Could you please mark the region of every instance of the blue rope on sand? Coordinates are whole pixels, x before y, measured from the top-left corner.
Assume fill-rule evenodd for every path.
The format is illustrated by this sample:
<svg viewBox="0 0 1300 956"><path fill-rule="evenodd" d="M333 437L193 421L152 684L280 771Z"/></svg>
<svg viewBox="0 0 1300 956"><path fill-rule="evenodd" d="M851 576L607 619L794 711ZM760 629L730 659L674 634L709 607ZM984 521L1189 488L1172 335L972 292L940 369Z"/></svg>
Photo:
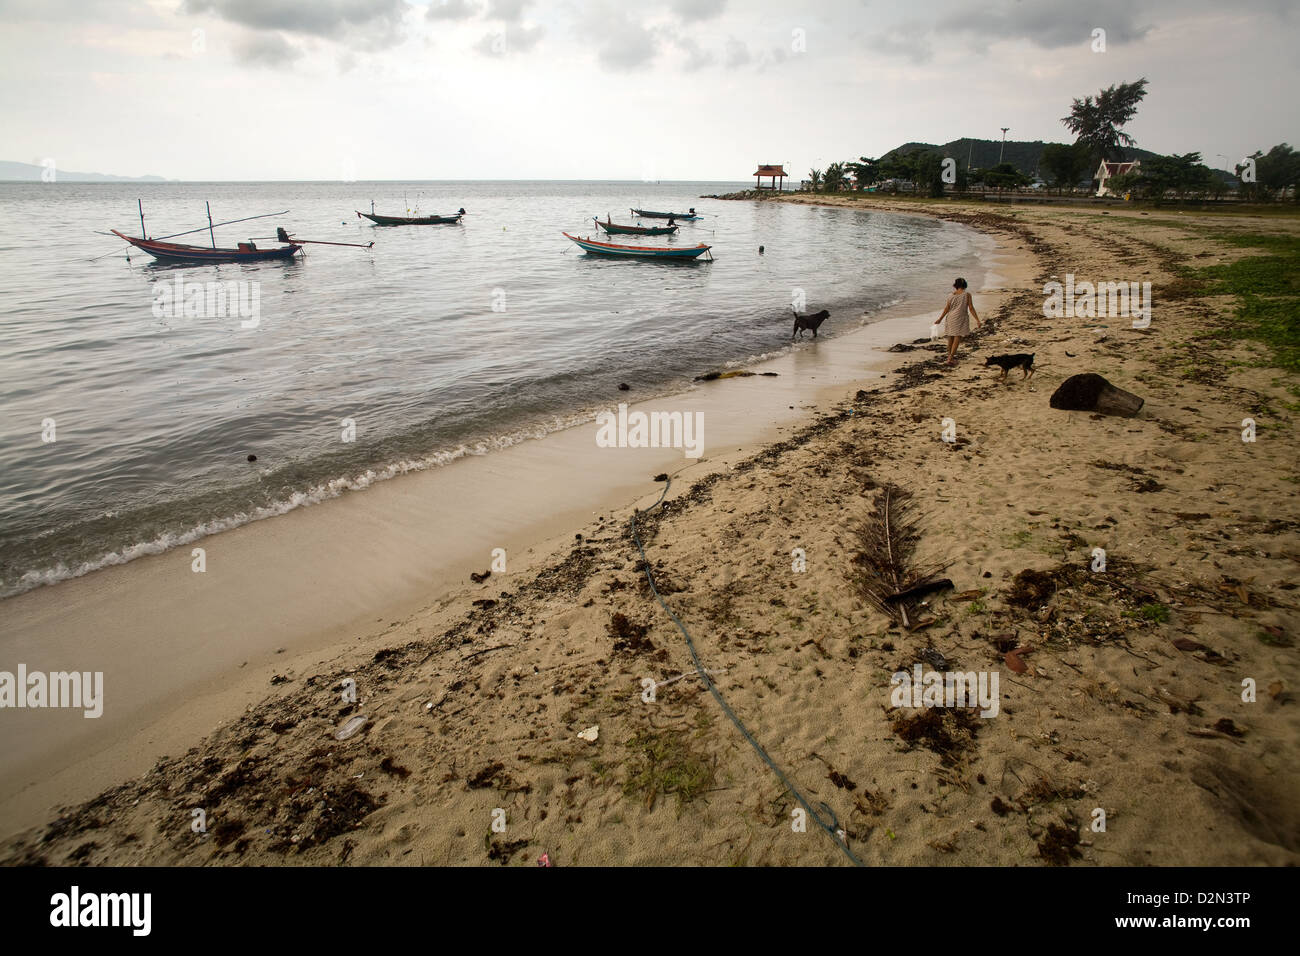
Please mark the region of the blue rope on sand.
<svg viewBox="0 0 1300 956"><path fill-rule="evenodd" d="M861 867L866 865L848 848L846 841L840 838L838 820L831 808L823 802L819 805L826 816L814 808L749 731L727 703L703 666L689 631L665 601L656 588L649 562L637 529L636 516L642 512L634 508L631 524L633 539L641 555L648 583L654 596L682 633L699 675L722 710L762 759L772 770L787 790L833 841L838 849L855 865ZM644 511L646 513L662 505L672 481L668 479L658 500Z"/></svg>

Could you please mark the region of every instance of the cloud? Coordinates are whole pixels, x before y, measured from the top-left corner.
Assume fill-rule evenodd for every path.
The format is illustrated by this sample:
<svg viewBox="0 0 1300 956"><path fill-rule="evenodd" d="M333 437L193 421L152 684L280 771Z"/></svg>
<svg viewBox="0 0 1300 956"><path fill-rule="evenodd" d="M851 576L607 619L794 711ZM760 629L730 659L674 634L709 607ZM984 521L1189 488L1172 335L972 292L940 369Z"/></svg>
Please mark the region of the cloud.
<svg viewBox="0 0 1300 956"><path fill-rule="evenodd" d="M673 40L678 49L685 53L686 57L682 69L687 72L694 72L713 65L717 62L716 56L703 48L692 38L679 36Z"/></svg>
<svg viewBox="0 0 1300 956"><path fill-rule="evenodd" d="M673 0L672 9L683 22L697 22L711 19L719 15L726 5L726 0Z"/></svg>
<svg viewBox="0 0 1300 956"><path fill-rule="evenodd" d="M873 35L869 40L869 45L874 52L888 56L900 56L919 64L929 62L933 56L933 50L929 42L927 33L916 24L903 24L898 28Z"/></svg>
<svg viewBox="0 0 1300 956"><path fill-rule="evenodd" d="M476 4L471 3L467 0L432 0L426 11L426 17L431 20L463 20L472 18L482 12L481 8Z"/></svg>
<svg viewBox="0 0 1300 956"><path fill-rule="evenodd" d="M272 32L246 34L234 42L233 49L236 59L243 64L272 68L285 68L302 56L302 51L296 46L288 42L282 34Z"/></svg>
<svg viewBox="0 0 1300 956"><path fill-rule="evenodd" d="M656 32L630 19L624 7L607 4L593 4L576 27L578 34L597 44L597 62L605 69L617 72L629 72L648 65L658 53L659 44ZM672 38L671 32L666 31L664 35Z"/></svg>
<svg viewBox="0 0 1300 956"><path fill-rule="evenodd" d="M1001 0L997 3L985 3L977 10L959 4L945 20L943 26L944 32L960 32L987 43L1002 40L1026 40L1042 48L1053 49L1074 45L1084 47L1090 42L1093 28L1105 28L1108 43L1121 43L1140 39L1152 29L1138 20L1141 14L1130 0L1091 0L1086 4L1071 0L1036 0L1032 3Z"/></svg>
<svg viewBox="0 0 1300 956"><path fill-rule="evenodd" d="M342 41L350 45L372 48L391 44L400 40L402 18L408 8L405 0L312 0L308 4L295 0L184 0L185 11L192 13L211 13L224 20L256 30L276 30Z"/></svg>
<svg viewBox="0 0 1300 956"><path fill-rule="evenodd" d="M742 41L733 36L728 38L725 50L724 65L729 68L735 68L749 63L752 59L748 46Z"/></svg>
<svg viewBox="0 0 1300 956"><path fill-rule="evenodd" d="M531 51L541 39L544 29L540 26L529 27L513 26L502 31L485 34L473 48L480 53L497 56Z"/></svg>
<svg viewBox="0 0 1300 956"><path fill-rule="evenodd" d="M490 0L487 16L494 19L500 19L510 23L519 21L525 8L530 4L532 0Z"/></svg>

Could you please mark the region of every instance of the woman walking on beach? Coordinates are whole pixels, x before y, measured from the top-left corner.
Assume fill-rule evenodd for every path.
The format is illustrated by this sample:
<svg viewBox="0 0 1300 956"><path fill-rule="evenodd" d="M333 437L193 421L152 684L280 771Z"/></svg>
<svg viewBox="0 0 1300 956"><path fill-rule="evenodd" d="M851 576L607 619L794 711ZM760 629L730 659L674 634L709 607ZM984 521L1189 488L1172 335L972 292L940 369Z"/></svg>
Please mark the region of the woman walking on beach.
<svg viewBox="0 0 1300 956"><path fill-rule="evenodd" d="M945 365L952 366L957 348L962 338L971 334L970 320L974 320L975 328L979 327L979 320L965 279L958 277L953 284L954 291L949 297L942 313L936 322L944 324L944 332L948 341L948 352Z"/></svg>

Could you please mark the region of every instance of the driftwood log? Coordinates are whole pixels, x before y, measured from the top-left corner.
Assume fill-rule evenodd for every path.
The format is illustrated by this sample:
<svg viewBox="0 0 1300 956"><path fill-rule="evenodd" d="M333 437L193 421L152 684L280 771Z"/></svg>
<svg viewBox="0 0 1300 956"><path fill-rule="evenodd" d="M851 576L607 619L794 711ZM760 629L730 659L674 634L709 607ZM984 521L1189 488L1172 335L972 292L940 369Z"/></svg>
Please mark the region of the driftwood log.
<svg viewBox="0 0 1300 956"><path fill-rule="evenodd" d="M1113 385L1100 375L1093 373L1084 373L1072 376L1064 381L1050 398L1050 406L1054 409L1088 411L1109 415L1132 417L1145 405L1143 399Z"/></svg>

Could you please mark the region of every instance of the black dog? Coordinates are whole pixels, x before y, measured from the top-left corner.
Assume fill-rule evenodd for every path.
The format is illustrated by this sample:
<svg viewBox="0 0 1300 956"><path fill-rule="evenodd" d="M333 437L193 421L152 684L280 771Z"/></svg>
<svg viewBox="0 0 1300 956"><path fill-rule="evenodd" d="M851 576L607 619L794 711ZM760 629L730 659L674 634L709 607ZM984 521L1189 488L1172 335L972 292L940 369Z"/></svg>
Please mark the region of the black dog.
<svg viewBox="0 0 1300 956"><path fill-rule="evenodd" d="M1034 362L1035 354L1017 353L1018 354L999 355L991 356L986 359L985 367L995 365L1001 368L1002 372L1000 380L1005 381L1010 369L1018 367L1022 369L1022 381L1034 373Z"/></svg>
<svg viewBox="0 0 1300 956"><path fill-rule="evenodd" d="M793 339L797 333L801 338L803 330L812 330L816 339L818 327L831 315L828 310L823 309L819 312L811 315L800 316L794 310L794 328L792 334Z"/></svg>

